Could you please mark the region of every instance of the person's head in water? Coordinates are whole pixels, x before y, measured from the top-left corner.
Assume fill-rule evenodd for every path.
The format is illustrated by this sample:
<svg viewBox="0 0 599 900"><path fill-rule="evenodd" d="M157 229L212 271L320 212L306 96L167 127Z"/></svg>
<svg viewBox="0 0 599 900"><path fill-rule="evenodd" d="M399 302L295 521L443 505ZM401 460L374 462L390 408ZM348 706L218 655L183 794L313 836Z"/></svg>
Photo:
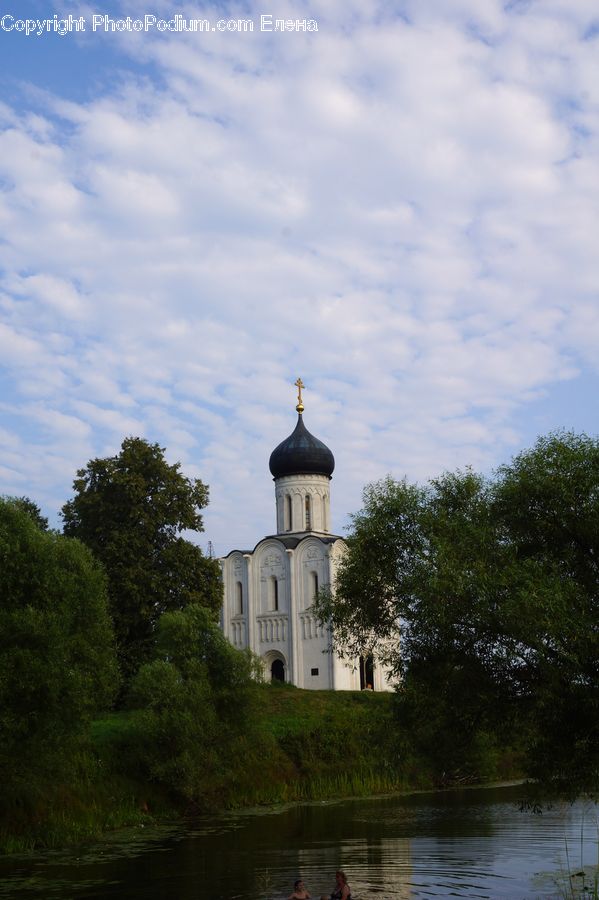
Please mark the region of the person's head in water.
<svg viewBox="0 0 599 900"><path fill-rule="evenodd" d="M307 890L305 886L304 880L302 878L298 878L294 883L294 891L289 900L300 900L301 897L303 900L307 900L311 896Z"/></svg>
<svg viewBox="0 0 599 900"><path fill-rule="evenodd" d="M336 885L335 888L329 897L322 894L320 900L332 900L332 898L340 898L343 896L349 897L349 887L346 876L343 870L337 870L335 873L335 881ZM348 891L345 891L346 887Z"/></svg>

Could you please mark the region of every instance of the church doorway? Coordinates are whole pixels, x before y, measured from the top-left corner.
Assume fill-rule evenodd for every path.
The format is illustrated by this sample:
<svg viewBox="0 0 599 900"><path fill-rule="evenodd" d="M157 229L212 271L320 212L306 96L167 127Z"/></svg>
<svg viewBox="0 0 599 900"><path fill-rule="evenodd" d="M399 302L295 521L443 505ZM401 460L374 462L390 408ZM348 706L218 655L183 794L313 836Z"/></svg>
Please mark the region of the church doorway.
<svg viewBox="0 0 599 900"><path fill-rule="evenodd" d="M264 655L263 660L265 678L273 682L286 682L288 677L287 667L285 657L278 651L270 651Z"/></svg>
<svg viewBox="0 0 599 900"><path fill-rule="evenodd" d="M285 681L285 667L283 661L280 659L276 659L272 662L271 669L271 681L274 682L276 681L283 682Z"/></svg>
<svg viewBox="0 0 599 900"><path fill-rule="evenodd" d="M360 657L360 690L374 690L374 660L372 654Z"/></svg>

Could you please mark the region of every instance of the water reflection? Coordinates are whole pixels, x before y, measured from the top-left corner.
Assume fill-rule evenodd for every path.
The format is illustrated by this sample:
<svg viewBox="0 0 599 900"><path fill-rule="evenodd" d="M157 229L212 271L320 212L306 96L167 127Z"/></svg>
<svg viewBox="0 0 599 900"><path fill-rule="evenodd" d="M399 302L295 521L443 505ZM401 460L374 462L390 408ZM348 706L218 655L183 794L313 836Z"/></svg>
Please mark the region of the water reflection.
<svg viewBox="0 0 599 900"><path fill-rule="evenodd" d="M518 812L519 790L511 788L303 805L272 812L247 812L200 823L191 832L176 828L116 835L73 856L59 853L0 862L0 898L105 898L157 900L279 900L290 895L295 878L302 876L314 898L330 892L336 868L343 867L348 874L354 898L391 898L399 900L436 897L501 898L516 900L564 896L555 884L568 847L570 866L577 871L597 865L597 808L581 804L549 810L539 817Z"/></svg>

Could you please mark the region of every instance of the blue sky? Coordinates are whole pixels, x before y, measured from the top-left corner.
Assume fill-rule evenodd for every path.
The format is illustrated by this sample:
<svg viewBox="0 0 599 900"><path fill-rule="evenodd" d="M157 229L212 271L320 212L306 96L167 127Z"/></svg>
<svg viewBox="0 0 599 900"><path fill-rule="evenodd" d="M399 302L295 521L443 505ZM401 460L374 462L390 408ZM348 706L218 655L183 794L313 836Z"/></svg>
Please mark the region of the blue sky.
<svg viewBox="0 0 599 900"><path fill-rule="evenodd" d="M93 456L114 454L127 434L141 435L166 447L168 458L211 485L202 546L211 538L218 554L249 546L274 529L274 495L267 456L295 425L293 382L300 374L305 383L306 424L336 455L332 492L334 527L340 533L359 505L364 484L388 474L421 481L466 464L486 473L551 429L565 427L597 435L599 316L599 11L592 0L452 0L276 2L276 17L316 20L318 32L260 32L264 4L2 2L0 14L20 19L84 16L86 34L28 36L0 29L0 493L31 495L55 523L78 468ZM253 20L252 33L91 33L92 15Z"/></svg>

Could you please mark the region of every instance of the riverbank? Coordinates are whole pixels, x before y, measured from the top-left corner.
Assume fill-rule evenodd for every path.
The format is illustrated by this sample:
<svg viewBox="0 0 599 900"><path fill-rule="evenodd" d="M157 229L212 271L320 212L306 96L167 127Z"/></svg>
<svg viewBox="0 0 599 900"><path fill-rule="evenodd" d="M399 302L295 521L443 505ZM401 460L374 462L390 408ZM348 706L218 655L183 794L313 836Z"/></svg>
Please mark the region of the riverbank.
<svg viewBox="0 0 599 900"><path fill-rule="evenodd" d="M251 727L197 786L191 799L169 791L158 781L144 777L137 753L135 712L115 712L93 722L87 746L82 751L68 783L28 785L16 802L4 810L0 830L0 851L8 853L31 849L60 847L92 839L109 830L125 826L154 824L165 820L223 810L300 801L362 796L430 788L434 786L428 773L413 762L407 767L399 757L392 693L305 691L283 685L257 685L251 705ZM516 757L508 750L493 762L494 769L480 773L480 779L507 778L518 774Z"/></svg>
<svg viewBox="0 0 599 900"><path fill-rule="evenodd" d="M362 899L430 894L436 896L513 898L517 899L595 897L597 849L593 810L582 802L552 805L539 817L519 810L520 787L459 789L336 801L293 803L206 816L196 820L114 830L95 841L58 851L38 852L0 859L0 897L9 900L66 900L105 897L114 900L162 900L166 897L208 897L214 900L281 900L288 896L295 878L302 876L315 897L329 892L336 867L347 869L354 894Z"/></svg>

